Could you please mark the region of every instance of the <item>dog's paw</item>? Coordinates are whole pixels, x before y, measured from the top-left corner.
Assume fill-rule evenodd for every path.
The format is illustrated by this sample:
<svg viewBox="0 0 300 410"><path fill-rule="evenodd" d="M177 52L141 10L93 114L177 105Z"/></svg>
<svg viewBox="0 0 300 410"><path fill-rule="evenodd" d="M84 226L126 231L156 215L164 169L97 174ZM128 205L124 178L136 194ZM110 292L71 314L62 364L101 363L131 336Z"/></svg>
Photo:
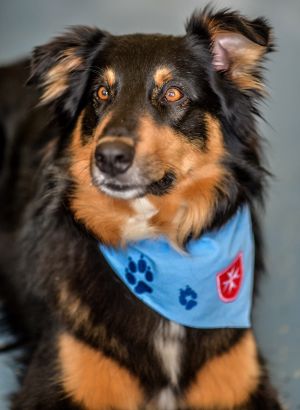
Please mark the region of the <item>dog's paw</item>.
<svg viewBox="0 0 300 410"><path fill-rule="evenodd" d="M125 276L128 283L132 286L134 286L135 293L139 294L148 293L152 293L153 289L149 285L153 280L153 273L145 260L142 254L139 260L135 262L132 258L129 258L128 267L127 265Z"/></svg>
<svg viewBox="0 0 300 410"><path fill-rule="evenodd" d="M180 304L184 306L186 310L190 310L196 306L197 304L197 299L198 295L197 294L190 286L186 286L186 288L184 289L180 289L180 293L179 300Z"/></svg>

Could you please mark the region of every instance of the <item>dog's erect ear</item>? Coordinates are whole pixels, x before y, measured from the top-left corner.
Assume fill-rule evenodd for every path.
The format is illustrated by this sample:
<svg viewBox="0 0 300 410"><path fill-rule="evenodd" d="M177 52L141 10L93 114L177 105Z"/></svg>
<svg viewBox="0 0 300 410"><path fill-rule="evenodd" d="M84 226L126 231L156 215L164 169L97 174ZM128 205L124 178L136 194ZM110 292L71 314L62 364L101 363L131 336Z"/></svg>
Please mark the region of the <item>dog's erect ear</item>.
<svg viewBox="0 0 300 410"><path fill-rule="evenodd" d="M28 81L29 85L36 85L41 91L41 104L50 104L57 108L71 118L76 113L81 98L88 80L91 66L97 52L102 46L107 34L98 29L82 26L74 26L64 34L55 38L50 42L46 44L35 48L33 52L31 67L31 76Z"/></svg>
<svg viewBox="0 0 300 410"><path fill-rule="evenodd" d="M215 71L224 73L224 76L230 80L242 90L254 90L260 92L264 88L261 79L261 63L266 53L272 50L272 43L271 30L267 22L264 18L258 18L251 21L235 12L226 9L215 14L211 9L207 8L202 12L198 12L194 13L188 22L186 27L188 35L194 35L203 40L208 40L209 47L212 54L212 64Z"/></svg>

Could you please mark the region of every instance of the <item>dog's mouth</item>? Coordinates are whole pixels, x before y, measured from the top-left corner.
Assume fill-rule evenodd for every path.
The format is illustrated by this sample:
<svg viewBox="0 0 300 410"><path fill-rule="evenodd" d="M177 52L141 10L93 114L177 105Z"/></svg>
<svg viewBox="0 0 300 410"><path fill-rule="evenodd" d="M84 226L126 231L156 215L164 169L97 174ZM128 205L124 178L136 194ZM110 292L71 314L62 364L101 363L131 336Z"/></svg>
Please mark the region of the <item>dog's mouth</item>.
<svg viewBox="0 0 300 410"><path fill-rule="evenodd" d="M168 193L175 183L176 177L172 171L166 171L163 177L155 181L148 181L146 177L134 178L130 181L131 178L127 178L124 176L117 178L106 177L102 174L98 174L96 168L92 174L92 181L94 186L104 193L112 197L126 200L131 199L139 198L149 194L160 196Z"/></svg>
<svg viewBox="0 0 300 410"><path fill-rule="evenodd" d="M116 183L112 183L108 182L108 183L103 182L102 184L97 185L97 186L101 191L110 196L115 198L124 199L132 199L144 196L145 195L145 191L144 187L135 185L122 184Z"/></svg>

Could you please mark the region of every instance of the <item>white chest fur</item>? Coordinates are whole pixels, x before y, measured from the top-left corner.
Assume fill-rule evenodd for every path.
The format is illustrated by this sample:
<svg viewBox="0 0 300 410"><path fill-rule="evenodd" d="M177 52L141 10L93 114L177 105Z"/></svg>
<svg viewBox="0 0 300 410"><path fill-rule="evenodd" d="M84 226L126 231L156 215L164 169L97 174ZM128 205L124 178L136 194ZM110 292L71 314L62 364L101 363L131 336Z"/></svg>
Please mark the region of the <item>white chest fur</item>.
<svg viewBox="0 0 300 410"><path fill-rule="evenodd" d="M175 410L177 401L173 393L172 388L177 386L180 374L182 351L183 342L185 335L185 331L184 327L176 323L162 320L159 325L154 335L154 347L157 355L161 363L162 368L169 381L170 386L161 391L150 405L148 409L163 410ZM132 201L131 204L136 214L128 219L122 234L124 241L145 239L154 236L156 232L149 222L150 218L157 213L157 209L145 198L140 198Z"/></svg>
<svg viewBox="0 0 300 410"><path fill-rule="evenodd" d="M129 218L127 222L124 227L122 237L124 242L128 241L145 239L154 236L155 232L154 228L149 224L149 219L158 212L156 209L147 198L137 198L131 202L132 207L135 211L135 215Z"/></svg>
<svg viewBox="0 0 300 410"><path fill-rule="evenodd" d="M176 323L172 322L164 322L162 321L159 326L155 333L154 340L154 344L156 351L158 355L161 360L164 370L169 379L172 386L176 386L178 382L178 379L180 371L181 360L183 340L185 335L185 331L184 327Z"/></svg>
<svg viewBox="0 0 300 410"><path fill-rule="evenodd" d="M166 388L160 392L155 401L155 403L153 409L158 410L176 410L178 407L177 401L175 397L171 388Z"/></svg>
<svg viewBox="0 0 300 410"><path fill-rule="evenodd" d="M173 393L172 387L176 387L178 383L180 374L182 353L182 348L185 335L185 331L184 327L176 323L172 322L161 321L154 335L154 345L156 353L160 360L163 369L166 375L169 379L170 387L162 390L155 399L155 409L160 410L175 410L177 407L177 401Z"/></svg>

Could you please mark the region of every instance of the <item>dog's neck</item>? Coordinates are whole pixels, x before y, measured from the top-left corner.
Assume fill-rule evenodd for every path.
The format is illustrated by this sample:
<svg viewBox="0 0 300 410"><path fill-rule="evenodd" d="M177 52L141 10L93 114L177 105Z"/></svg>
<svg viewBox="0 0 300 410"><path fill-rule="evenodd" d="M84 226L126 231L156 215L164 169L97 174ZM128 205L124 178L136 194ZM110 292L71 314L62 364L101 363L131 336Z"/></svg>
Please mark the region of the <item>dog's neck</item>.
<svg viewBox="0 0 300 410"><path fill-rule="evenodd" d="M176 251L165 237L160 237L156 239L148 239L129 243L123 248L108 247L102 244L99 245L101 252L113 270L137 298L162 316L177 323L188 326L199 328L250 327L250 318L254 260L254 246L250 212L248 207L244 206L224 225L220 229L205 233L199 239L190 241L187 245L187 253Z"/></svg>

